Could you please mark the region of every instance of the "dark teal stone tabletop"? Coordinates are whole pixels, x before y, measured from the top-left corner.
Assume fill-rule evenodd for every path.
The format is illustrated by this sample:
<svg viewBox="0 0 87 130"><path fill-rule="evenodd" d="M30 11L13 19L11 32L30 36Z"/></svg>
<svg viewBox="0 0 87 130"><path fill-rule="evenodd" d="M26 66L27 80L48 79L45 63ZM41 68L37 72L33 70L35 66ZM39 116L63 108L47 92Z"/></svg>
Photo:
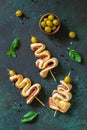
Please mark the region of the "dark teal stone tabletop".
<svg viewBox="0 0 87 130"><path fill-rule="evenodd" d="M0 0L0 130L58 130L87 130L87 1L85 0L28 0ZM35 67L35 63L36 59L30 47L31 42L30 39L32 34L37 37L39 41L46 44L48 50L50 50L51 54L59 60L59 66L52 70L55 76L57 81L55 82L51 76L50 73L46 79L42 79L39 75L39 70ZM71 104L71 108L64 114L58 111L56 117L54 117L54 111L48 107L48 99L51 95L53 90L56 89L59 82L62 79L66 76L71 69L71 80L73 87L71 91L72 95ZM25 77L31 78L33 84L37 82L41 84L42 88L41 92L39 93L38 98L42 100L45 104L45 107L41 106L35 99L31 105L26 105L26 99L21 96L19 90L9 81L9 77L8 73L7 68L12 69L21 74ZM39 27L39 20L41 16L46 13L53 13L57 15L60 19L62 24L60 29L58 33L52 36L52 35L48 36L41 31ZM5 52L8 50L11 43L17 36L21 42L20 48L16 51L17 57L15 58L10 56L6 56ZM38 117L33 121L29 123L22 124L20 121L21 117L29 111L34 111L39 113ZM78 63L73 61L69 58L67 48L76 49L80 54L82 58L82 62ZM26 16L22 19L15 16L15 12L19 9L22 10ZM75 39L70 39L67 34L71 31L73 31L77 34Z"/></svg>

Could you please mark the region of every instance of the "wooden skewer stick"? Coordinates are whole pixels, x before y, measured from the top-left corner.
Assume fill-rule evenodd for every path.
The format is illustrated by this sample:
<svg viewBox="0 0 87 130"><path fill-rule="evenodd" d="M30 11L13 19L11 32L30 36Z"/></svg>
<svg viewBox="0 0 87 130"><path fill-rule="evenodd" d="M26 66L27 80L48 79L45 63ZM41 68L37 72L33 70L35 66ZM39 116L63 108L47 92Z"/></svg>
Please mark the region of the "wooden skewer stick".
<svg viewBox="0 0 87 130"><path fill-rule="evenodd" d="M71 70L68 74L69 77L71 73Z"/></svg>
<svg viewBox="0 0 87 130"><path fill-rule="evenodd" d="M35 97L35 98L42 106L46 106L45 105L39 98Z"/></svg>
<svg viewBox="0 0 87 130"><path fill-rule="evenodd" d="M57 110L55 110L54 114L54 118L56 116L57 112Z"/></svg>
<svg viewBox="0 0 87 130"><path fill-rule="evenodd" d="M55 82L56 80L56 79L54 75L50 69L50 71L51 75L54 80Z"/></svg>

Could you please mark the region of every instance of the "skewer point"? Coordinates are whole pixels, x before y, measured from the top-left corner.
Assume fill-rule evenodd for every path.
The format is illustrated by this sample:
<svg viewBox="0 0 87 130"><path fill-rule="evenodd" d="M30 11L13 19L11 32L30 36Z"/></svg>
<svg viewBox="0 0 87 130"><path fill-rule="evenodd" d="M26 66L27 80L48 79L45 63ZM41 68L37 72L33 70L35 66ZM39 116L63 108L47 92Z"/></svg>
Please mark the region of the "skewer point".
<svg viewBox="0 0 87 130"><path fill-rule="evenodd" d="M56 118L57 110L55 110L54 114L54 118L55 116Z"/></svg>
<svg viewBox="0 0 87 130"><path fill-rule="evenodd" d="M41 105L45 107L45 104L37 97L34 98L41 104Z"/></svg>
<svg viewBox="0 0 87 130"><path fill-rule="evenodd" d="M54 75L50 69L50 71L51 75L54 80L55 82L56 80L56 79Z"/></svg>

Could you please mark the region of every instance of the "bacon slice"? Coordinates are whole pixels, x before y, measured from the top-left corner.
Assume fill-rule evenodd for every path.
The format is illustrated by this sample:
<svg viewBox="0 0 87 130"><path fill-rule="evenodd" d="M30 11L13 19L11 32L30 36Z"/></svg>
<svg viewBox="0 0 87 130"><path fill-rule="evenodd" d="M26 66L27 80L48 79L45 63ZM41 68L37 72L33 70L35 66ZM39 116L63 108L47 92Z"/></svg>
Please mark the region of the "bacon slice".
<svg viewBox="0 0 87 130"><path fill-rule="evenodd" d="M61 86L65 88L64 89L68 92L72 89L72 85L68 83L69 84L65 83L65 81L64 80L60 80L60 83L64 86ZM67 89L66 90L66 88L67 88Z"/></svg>
<svg viewBox="0 0 87 130"><path fill-rule="evenodd" d="M39 92L40 92L41 88L40 84L37 83L32 86L30 88L28 92L28 95L26 103L29 104L32 102ZM22 93L23 93L23 92L22 91Z"/></svg>
<svg viewBox="0 0 87 130"><path fill-rule="evenodd" d="M66 92L62 91L60 92L56 91L53 95L52 93L52 98L62 100L67 102L68 100L69 102L72 97L72 94L70 92Z"/></svg>

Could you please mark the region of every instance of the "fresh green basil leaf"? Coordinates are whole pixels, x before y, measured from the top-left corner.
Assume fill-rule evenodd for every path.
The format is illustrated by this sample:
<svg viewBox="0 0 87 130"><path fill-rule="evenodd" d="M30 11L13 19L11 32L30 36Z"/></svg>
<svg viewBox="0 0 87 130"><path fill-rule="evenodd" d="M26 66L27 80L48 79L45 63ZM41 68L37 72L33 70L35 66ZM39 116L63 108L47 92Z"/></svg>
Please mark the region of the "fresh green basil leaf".
<svg viewBox="0 0 87 130"><path fill-rule="evenodd" d="M22 123L31 122L36 116L37 118L38 113L31 111L29 112L22 117L21 120Z"/></svg>
<svg viewBox="0 0 87 130"><path fill-rule="evenodd" d="M10 50L16 51L15 50L20 46L20 42L19 38L15 38L10 46Z"/></svg>
<svg viewBox="0 0 87 130"><path fill-rule="evenodd" d="M6 50L6 55L11 56L11 51L9 49L7 52Z"/></svg>
<svg viewBox="0 0 87 130"><path fill-rule="evenodd" d="M14 51L10 50L9 49L6 53L7 57L8 56L16 57L16 53Z"/></svg>
<svg viewBox="0 0 87 130"><path fill-rule="evenodd" d="M16 57L16 53L13 51L11 51L11 56L15 58Z"/></svg>
<svg viewBox="0 0 87 130"><path fill-rule="evenodd" d="M81 57L79 53L75 50L69 49L69 57L76 62L80 62L79 63L81 62Z"/></svg>

